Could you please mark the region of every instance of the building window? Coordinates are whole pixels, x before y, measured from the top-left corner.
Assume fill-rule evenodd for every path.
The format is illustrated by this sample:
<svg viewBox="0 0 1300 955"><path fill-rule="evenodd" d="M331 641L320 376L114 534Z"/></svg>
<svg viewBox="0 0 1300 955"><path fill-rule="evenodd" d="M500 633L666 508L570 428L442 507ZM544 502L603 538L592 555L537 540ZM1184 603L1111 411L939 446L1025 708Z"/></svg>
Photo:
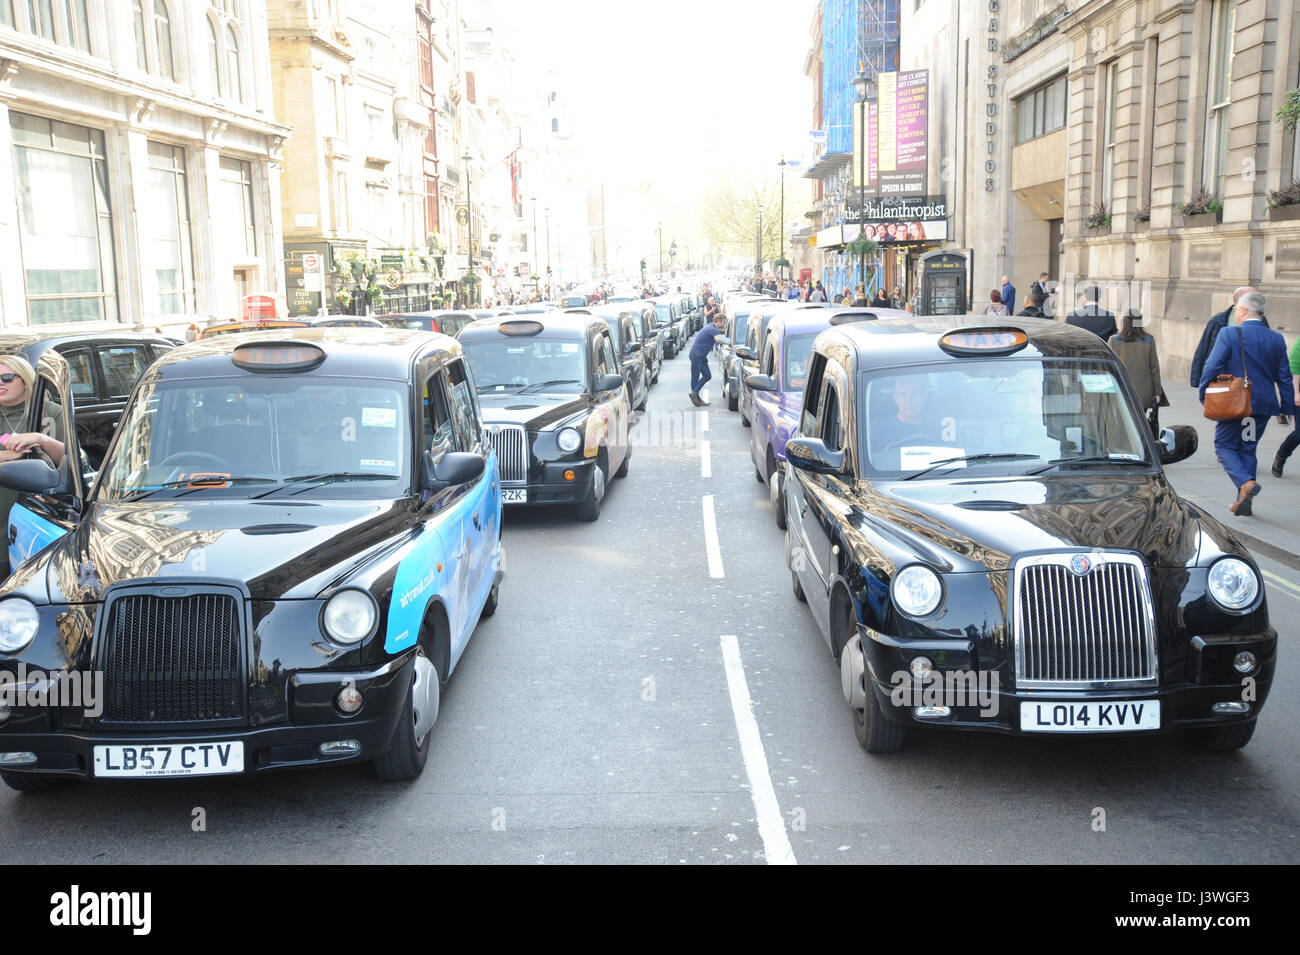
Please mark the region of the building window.
<svg viewBox="0 0 1300 955"><path fill-rule="evenodd" d="M1211 9L1205 132L1201 185L1213 195L1221 196L1226 172L1228 128L1235 22L1235 3L1230 0L1215 0Z"/></svg>
<svg viewBox="0 0 1300 955"><path fill-rule="evenodd" d="M13 0L0 0L0 25L6 26L12 28L15 26L13 6Z"/></svg>
<svg viewBox="0 0 1300 955"><path fill-rule="evenodd" d="M426 236L439 231L438 179L426 176L424 181L425 185L425 205L424 203Z"/></svg>
<svg viewBox="0 0 1300 955"><path fill-rule="evenodd" d="M148 71L147 47L145 21L143 9L143 0L133 0L133 16L137 66L143 73Z"/></svg>
<svg viewBox="0 0 1300 955"><path fill-rule="evenodd" d="M52 42L55 40L54 22L52 4L52 0L27 0L28 20L30 32Z"/></svg>
<svg viewBox="0 0 1300 955"><path fill-rule="evenodd" d="M1018 97L1015 101L1016 141L1017 145L1065 127L1066 123L1066 77L1063 75Z"/></svg>
<svg viewBox="0 0 1300 955"><path fill-rule="evenodd" d="M228 25L225 32L227 61L227 80L228 94L231 98L242 102L243 94L239 43L237 34L233 26Z"/></svg>
<svg viewBox="0 0 1300 955"><path fill-rule="evenodd" d="M33 324L117 319L115 276L104 135L101 131L17 113L10 114L20 226L20 247L27 294L29 322Z"/></svg>
<svg viewBox="0 0 1300 955"><path fill-rule="evenodd" d="M1105 110L1103 131L1102 172L1101 202L1109 204L1114 200L1114 185L1117 145L1118 89L1118 61L1113 61L1106 67Z"/></svg>
<svg viewBox="0 0 1300 955"><path fill-rule="evenodd" d="M346 174L341 171L335 171L334 176L334 229L337 232L350 230L350 223Z"/></svg>
<svg viewBox="0 0 1300 955"><path fill-rule="evenodd" d="M553 118L551 121L551 130L553 134L558 134L559 130L559 125L558 118Z"/></svg>
<svg viewBox="0 0 1300 955"><path fill-rule="evenodd" d="M86 0L65 0L65 11L70 34L69 43L77 49L87 53L91 52L89 33L89 21Z"/></svg>
<svg viewBox="0 0 1300 955"><path fill-rule="evenodd" d="M154 16L155 38L158 61L158 74L174 81L176 77L174 68L170 20L167 7L163 0L155 0L154 9Z"/></svg>
<svg viewBox="0 0 1300 955"><path fill-rule="evenodd" d="M142 220L142 256L155 279L153 310L159 314L181 314L193 311L193 272L185 155L183 148L151 142L148 146L149 178L147 189L149 197Z"/></svg>
<svg viewBox="0 0 1300 955"><path fill-rule="evenodd" d="M250 162L222 156L219 161L219 205L221 244L241 257L255 257L257 253L252 176L252 167Z"/></svg>
<svg viewBox="0 0 1300 955"><path fill-rule="evenodd" d="M207 23L208 33L209 65L213 90L219 95L225 95L225 90L221 82L220 69L220 51L215 24L209 19Z"/></svg>

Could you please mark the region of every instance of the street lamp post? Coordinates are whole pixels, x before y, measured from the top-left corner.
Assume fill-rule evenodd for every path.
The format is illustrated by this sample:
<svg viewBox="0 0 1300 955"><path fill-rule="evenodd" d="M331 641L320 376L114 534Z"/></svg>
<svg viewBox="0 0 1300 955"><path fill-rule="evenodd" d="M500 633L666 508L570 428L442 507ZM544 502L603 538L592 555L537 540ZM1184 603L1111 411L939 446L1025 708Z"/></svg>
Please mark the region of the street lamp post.
<svg viewBox="0 0 1300 955"><path fill-rule="evenodd" d="M659 273L661 276L664 270L663 263L662 227L662 221L658 225L659 264Z"/></svg>
<svg viewBox="0 0 1300 955"><path fill-rule="evenodd" d="M675 277L676 264L677 248L675 239L671 241L669 253L670 269Z"/></svg>
<svg viewBox="0 0 1300 955"><path fill-rule="evenodd" d="M865 68L866 64L862 61L859 73L852 81L858 97L860 110L859 163L858 173L859 181L859 211L858 215L859 237L865 236L865 182L867 174L868 160L865 145L865 134L867 122L867 104L874 91L875 80L867 76ZM860 278L866 296L865 253L859 253Z"/></svg>
<svg viewBox="0 0 1300 955"><path fill-rule="evenodd" d="M756 281L761 288L762 283L762 241L763 237L762 232L762 216L763 210L762 201L760 200L757 205L757 230L756 253L755 275Z"/></svg>
<svg viewBox="0 0 1300 955"><path fill-rule="evenodd" d="M781 170L781 211L780 222L781 230L779 259L784 259L784 244L786 228L784 214L784 174L787 163L782 153L781 161L778 164Z"/></svg>
<svg viewBox="0 0 1300 955"><path fill-rule="evenodd" d="M546 233L546 297L549 299L551 295L551 278L552 274L551 263L551 245L549 235L549 206L544 209Z"/></svg>
<svg viewBox="0 0 1300 955"><path fill-rule="evenodd" d="M537 225L536 206L537 196L530 197L533 208L533 220L532 253L530 257L533 266L532 271L535 273L540 273L539 251L537 241Z"/></svg>
<svg viewBox="0 0 1300 955"><path fill-rule="evenodd" d="M468 275L474 275L473 246L472 196L471 190L470 167L471 156L468 150L461 158L465 165L466 191L467 200L466 204L467 220L467 249ZM474 295L476 282L471 281L467 296L467 304L474 304L475 299Z"/></svg>

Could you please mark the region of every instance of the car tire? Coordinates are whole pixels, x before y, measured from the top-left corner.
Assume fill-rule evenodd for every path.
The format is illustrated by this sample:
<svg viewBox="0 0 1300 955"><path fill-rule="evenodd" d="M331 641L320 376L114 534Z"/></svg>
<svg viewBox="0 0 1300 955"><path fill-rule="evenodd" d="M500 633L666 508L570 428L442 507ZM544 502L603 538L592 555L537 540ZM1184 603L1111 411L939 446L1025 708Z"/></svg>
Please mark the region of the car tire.
<svg viewBox="0 0 1300 955"><path fill-rule="evenodd" d="M774 508L776 525L778 529L785 530L787 525L782 492L780 473L777 469L773 453L769 446L768 455L768 469L767 484L769 491L769 498Z"/></svg>
<svg viewBox="0 0 1300 955"><path fill-rule="evenodd" d="M632 450L630 446L627 449L619 468L615 473L615 477L621 479L626 477L628 473L632 454Z"/></svg>
<svg viewBox="0 0 1300 955"><path fill-rule="evenodd" d="M481 618L489 618L493 616L497 609L499 597L499 585L493 585L480 613Z"/></svg>
<svg viewBox="0 0 1300 955"><path fill-rule="evenodd" d="M1257 719L1242 723L1235 723L1206 728L1196 728L1185 730L1186 737L1200 749L1208 752L1223 753L1236 751L1246 746L1254 735Z"/></svg>
<svg viewBox="0 0 1300 955"><path fill-rule="evenodd" d="M605 456L603 451L596 463L591 486L586 497L577 506L577 516L579 520L586 522L595 522L599 517L607 482L605 475Z"/></svg>
<svg viewBox="0 0 1300 955"><path fill-rule="evenodd" d="M750 428L752 424L751 420L745 416L743 412L741 414L741 419L742 425L746 428Z"/></svg>
<svg viewBox="0 0 1300 955"><path fill-rule="evenodd" d="M807 603L807 598L805 592L802 587L797 571L793 570L790 571L792 579L792 587L795 598L800 602Z"/></svg>
<svg viewBox="0 0 1300 955"><path fill-rule="evenodd" d="M738 396L731 393L729 386L727 388L727 407L729 411L734 412L738 411Z"/></svg>
<svg viewBox="0 0 1300 955"><path fill-rule="evenodd" d="M0 771L0 778L10 788L18 792L37 793L53 792L67 787L70 781L62 778L52 778L44 776Z"/></svg>
<svg viewBox="0 0 1300 955"><path fill-rule="evenodd" d="M418 778L427 762L430 732L421 740L416 740L415 727L416 712L414 698L419 677L417 670L413 668L412 676L395 731L387 751L374 759L373 763L375 772L379 779L389 782L409 781ZM425 667L433 675L436 695L443 681L435 665L425 654L423 647L418 646L417 655L424 663L417 662L417 667Z"/></svg>
<svg viewBox="0 0 1300 955"><path fill-rule="evenodd" d="M895 753L902 749L906 738L906 727L886 719L881 711L873 689L867 688L867 705L865 709L852 710L855 735L859 743L866 752L874 754Z"/></svg>
<svg viewBox="0 0 1300 955"><path fill-rule="evenodd" d="M648 379L645 384L645 385L640 403L634 407L634 411L645 411L647 406L649 389L651 384Z"/></svg>

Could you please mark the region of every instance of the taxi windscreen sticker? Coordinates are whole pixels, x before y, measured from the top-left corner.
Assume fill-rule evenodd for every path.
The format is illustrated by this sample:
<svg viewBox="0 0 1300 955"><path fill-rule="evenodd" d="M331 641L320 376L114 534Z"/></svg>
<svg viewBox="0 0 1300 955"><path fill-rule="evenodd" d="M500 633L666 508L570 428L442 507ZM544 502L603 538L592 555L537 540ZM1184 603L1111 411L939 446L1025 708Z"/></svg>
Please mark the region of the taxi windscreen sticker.
<svg viewBox="0 0 1300 955"><path fill-rule="evenodd" d="M1116 380L1111 374L1104 373L1096 374L1083 374L1079 376L1080 383L1084 391L1090 393L1118 393L1118 388Z"/></svg>
<svg viewBox="0 0 1300 955"><path fill-rule="evenodd" d="M361 459L360 464L360 468L364 470L372 470L395 471L398 463L394 460L384 459Z"/></svg>
<svg viewBox="0 0 1300 955"><path fill-rule="evenodd" d="M967 455L963 449L948 447L922 446L905 446L900 449L900 469L905 470L923 469L939 462L962 458ZM966 462L957 460L951 460L952 466L962 468L966 467Z"/></svg>
<svg viewBox="0 0 1300 955"><path fill-rule="evenodd" d="M578 353L580 350L580 344L576 343L564 342L566 343L561 343L560 349L562 353Z"/></svg>
<svg viewBox="0 0 1300 955"><path fill-rule="evenodd" d="M397 428L397 412L395 408L381 408L363 407L362 412L362 427Z"/></svg>

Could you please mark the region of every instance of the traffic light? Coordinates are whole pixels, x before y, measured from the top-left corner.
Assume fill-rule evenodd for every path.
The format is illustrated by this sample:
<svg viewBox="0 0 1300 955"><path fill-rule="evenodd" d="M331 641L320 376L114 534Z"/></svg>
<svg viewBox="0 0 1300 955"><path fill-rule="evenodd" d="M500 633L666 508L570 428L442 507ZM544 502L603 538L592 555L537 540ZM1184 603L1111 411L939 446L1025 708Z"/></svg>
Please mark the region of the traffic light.
<svg viewBox="0 0 1300 955"><path fill-rule="evenodd" d="M640 261L640 272L645 273L647 268L646 263L646 259L642 258Z"/></svg>

